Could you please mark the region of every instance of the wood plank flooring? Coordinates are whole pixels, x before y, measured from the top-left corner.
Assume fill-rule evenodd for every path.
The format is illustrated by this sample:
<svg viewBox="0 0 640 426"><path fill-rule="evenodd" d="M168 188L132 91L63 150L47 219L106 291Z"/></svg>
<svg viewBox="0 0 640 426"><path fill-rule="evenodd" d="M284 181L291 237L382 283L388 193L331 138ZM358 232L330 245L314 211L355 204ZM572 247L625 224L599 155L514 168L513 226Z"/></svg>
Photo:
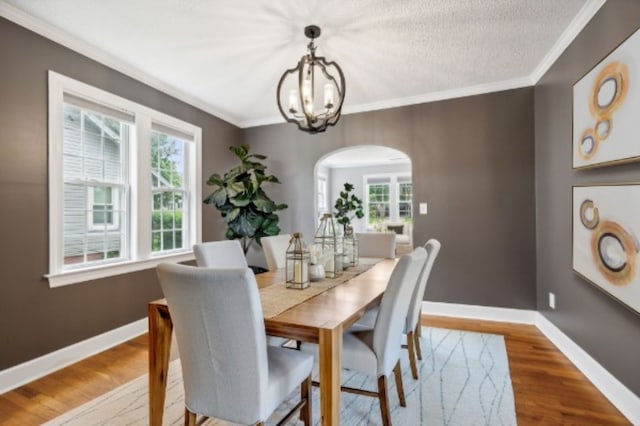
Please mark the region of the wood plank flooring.
<svg viewBox="0 0 640 426"><path fill-rule="evenodd" d="M505 336L516 403L516 411L519 425L626 425L630 424L586 378L534 326L431 316L424 315L422 324L430 326L500 334ZM38 425L97 397L147 372L147 335L139 337L0 396L0 425Z"/></svg>

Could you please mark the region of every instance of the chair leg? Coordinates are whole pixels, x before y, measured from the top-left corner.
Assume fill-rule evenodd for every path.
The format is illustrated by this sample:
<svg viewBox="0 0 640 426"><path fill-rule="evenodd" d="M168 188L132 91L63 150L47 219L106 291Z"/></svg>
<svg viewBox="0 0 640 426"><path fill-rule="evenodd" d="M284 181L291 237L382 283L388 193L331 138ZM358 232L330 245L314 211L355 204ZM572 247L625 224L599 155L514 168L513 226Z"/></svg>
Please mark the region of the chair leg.
<svg viewBox="0 0 640 426"><path fill-rule="evenodd" d="M305 426L311 425L312 414L312 394L311 396L312 379L311 375L301 384L301 400L306 400L306 404L302 408L300 412L300 419Z"/></svg>
<svg viewBox="0 0 640 426"><path fill-rule="evenodd" d="M185 407L185 423L184 421L185 426L195 426L196 422L196 414L189 411L189 409Z"/></svg>
<svg viewBox="0 0 640 426"><path fill-rule="evenodd" d="M391 426L391 420L389 407L389 403L387 391L387 380L386 376L380 376L378 379L378 394L382 419L383 426Z"/></svg>
<svg viewBox="0 0 640 426"><path fill-rule="evenodd" d="M421 331L421 327L419 322L416 327L416 330L414 334L416 352L418 360L422 361L422 356L420 343Z"/></svg>
<svg viewBox="0 0 640 426"><path fill-rule="evenodd" d="M402 372L401 367L399 359L394 369L394 372L397 390L400 406L406 407L406 403L403 385L402 376Z"/></svg>
<svg viewBox="0 0 640 426"><path fill-rule="evenodd" d="M414 332L412 331L407 333L407 346L411 370L413 379L416 380L418 379L418 375L416 361L416 350L415 345Z"/></svg>

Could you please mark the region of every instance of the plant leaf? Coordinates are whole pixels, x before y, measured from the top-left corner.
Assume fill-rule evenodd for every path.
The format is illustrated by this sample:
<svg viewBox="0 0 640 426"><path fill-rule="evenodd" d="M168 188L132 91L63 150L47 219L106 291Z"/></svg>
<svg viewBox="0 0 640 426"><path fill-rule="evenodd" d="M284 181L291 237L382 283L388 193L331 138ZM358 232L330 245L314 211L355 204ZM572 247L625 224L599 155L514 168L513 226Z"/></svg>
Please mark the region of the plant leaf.
<svg viewBox="0 0 640 426"><path fill-rule="evenodd" d="M223 181L221 177L218 173L213 173L209 178L207 182L207 185L217 185L221 186L223 185Z"/></svg>

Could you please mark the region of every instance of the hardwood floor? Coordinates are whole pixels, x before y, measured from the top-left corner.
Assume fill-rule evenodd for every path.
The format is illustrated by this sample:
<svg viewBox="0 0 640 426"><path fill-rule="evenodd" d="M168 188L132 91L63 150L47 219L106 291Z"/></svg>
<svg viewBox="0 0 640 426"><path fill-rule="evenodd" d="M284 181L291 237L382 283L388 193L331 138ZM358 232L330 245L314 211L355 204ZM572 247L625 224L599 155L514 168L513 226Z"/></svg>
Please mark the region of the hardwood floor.
<svg viewBox="0 0 640 426"><path fill-rule="evenodd" d="M519 425L577 425L627 425L631 424L591 384L534 326L431 316L423 316L423 324L430 326L500 334L505 336L516 404L516 411ZM144 335L0 396L0 425L37 425L52 419L121 385L147 372L147 336Z"/></svg>

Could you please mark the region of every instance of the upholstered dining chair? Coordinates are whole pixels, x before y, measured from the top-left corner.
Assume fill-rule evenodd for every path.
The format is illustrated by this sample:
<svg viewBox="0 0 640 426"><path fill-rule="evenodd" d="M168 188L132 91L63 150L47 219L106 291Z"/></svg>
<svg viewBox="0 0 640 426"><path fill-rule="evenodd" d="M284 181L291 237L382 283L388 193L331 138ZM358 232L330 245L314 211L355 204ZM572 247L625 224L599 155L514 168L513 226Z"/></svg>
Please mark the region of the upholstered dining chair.
<svg viewBox="0 0 640 426"><path fill-rule="evenodd" d="M196 258L196 262L199 267L219 268L247 268L248 266L244 252L238 240L224 240L220 241L214 241L196 244L192 247ZM289 341L286 339L272 336L268 336L267 341L270 346L281 346Z"/></svg>
<svg viewBox="0 0 640 426"><path fill-rule="evenodd" d="M289 245L291 238L291 234L279 234L281 235L271 236L261 238L261 243L264 253L268 269L272 271L283 268L285 267L286 259L286 251Z"/></svg>
<svg viewBox="0 0 640 426"><path fill-rule="evenodd" d="M356 236L358 240L358 253L360 257L383 258L395 258L396 244L396 234L392 232L367 232L365 233L357 233Z"/></svg>
<svg viewBox="0 0 640 426"><path fill-rule="evenodd" d="M235 240L225 240L221 241L214 241L196 244L193 247L197 265L201 267L220 268L246 268L248 267L245 255L239 241Z"/></svg>
<svg viewBox="0 0 640 426"><path fill-rule="evenodd" d="M164 263L157 266L157 274L171 313L180 353L185 394L185 425L195 425L197 414L243 424L262 424L297 386L301 385L301 400L282 422L289 420L302 407L301 418L306 426L311 424L311 372L314 358L308 354L277 347L267 346L262 311L255 277L249 268L225 269L204 268Z"/></svg>
<svg viewBox="0 0 640 426"><path fill-rule="evenodd" d="M412 375L414 379L418 380L418 373L416 357L422 361L422 356L420 344L421 324L420 325L421 308L428 280L432 269L441 247L441 243L435 239L429 239L424 246L427 253L427 257L417 283L413 292L406 318L404 332L407 337L407 345ZM367 311L363 317L351 328L354 330L360 330L373 329L379 312L379 308L375 307Z"/></svg>
<svg viewBox="0 0 640 426"><path fill-rule="evenodd" d="M379 314L373 330L348 331L343 334L342 351L342 367L371 375L375 375L378 379L378 392L341 386L342 391L375 397L379 399L383 426L391 425L391 419L389 405L387 379L393 371L399 400L401 406L406 407L400 363L402 336L406 315L413 292L427 255L424 248L418 247L412 253L402 256L396 265L390 278L380 304ZM301 351L310 352L317 356L317 345L304 343Z"/></svg>

